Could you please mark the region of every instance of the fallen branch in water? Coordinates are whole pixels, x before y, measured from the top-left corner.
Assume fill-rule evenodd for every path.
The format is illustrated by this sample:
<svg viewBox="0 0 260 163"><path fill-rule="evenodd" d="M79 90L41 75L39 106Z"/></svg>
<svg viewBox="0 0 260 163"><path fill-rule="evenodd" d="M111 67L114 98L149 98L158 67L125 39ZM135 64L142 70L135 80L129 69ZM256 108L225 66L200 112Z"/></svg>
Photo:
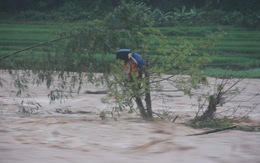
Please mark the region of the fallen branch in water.
<svg viewBox="0 0 260 163"><path fill-rule="evenodd" d="M214 133L222 131L236 128L238 126L229 126L231 127L220 128L216 129L203 132L195 134L190 134L185 136L192 136L203 135L207 134Z"/></svg>
<svg viewBox="0 0 260 163"><path fill-rule="evenodd" d="M83 93L88 94L107 94L107 91L103 90L105 91L86 91Z"/></svg>
<svg viewBox="0 0 260 163"><path fill-rule="evenodd" d="M178 115L170 122L174 123L178 117Z"/></svg>

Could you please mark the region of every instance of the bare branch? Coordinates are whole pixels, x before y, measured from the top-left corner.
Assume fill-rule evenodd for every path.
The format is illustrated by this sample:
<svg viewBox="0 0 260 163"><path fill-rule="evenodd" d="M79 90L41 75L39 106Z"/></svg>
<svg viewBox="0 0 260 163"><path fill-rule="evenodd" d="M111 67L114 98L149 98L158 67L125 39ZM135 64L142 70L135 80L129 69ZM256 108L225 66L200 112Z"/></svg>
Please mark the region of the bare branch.
<svg viewBox="0 0 260 163"><path fill-rule="evenodd" d="M192 136L203 135L213 133L220 132L221 131L233 129L237 127L238 126L233 126L229 127L221 128L216 129L203 132L195 134L190 134L185 136Z"/></svg>
<svg viewBox="0 0 260 163"><path fill-rule="evenodd" d="M63 37L56 39L55 39L48 41L36 44L22 49L9 54L1 58L0 57L0 62L1 62L7 58L12 57L10 56L14 56L24 51L35 48L36 47L37 47L48 44L54 42L55 42L66 39L77 36L78 35L80 34L74 34L76 35L72 35L64 37Z"/></svg>

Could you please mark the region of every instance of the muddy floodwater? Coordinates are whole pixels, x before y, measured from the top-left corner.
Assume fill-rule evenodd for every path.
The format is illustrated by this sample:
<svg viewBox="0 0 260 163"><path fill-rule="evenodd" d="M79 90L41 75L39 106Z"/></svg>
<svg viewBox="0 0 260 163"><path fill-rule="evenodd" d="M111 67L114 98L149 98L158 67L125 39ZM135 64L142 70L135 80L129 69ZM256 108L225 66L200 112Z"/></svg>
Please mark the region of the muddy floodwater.
<svg viewBox="0 0 260 163"><path fill-rule="evenodd" d="M210 134L194 136L187 136L187 135L201 132L207 129L195 129L185 126L184 122L194 117L198 108L198 104L196 98L191 98L178 91L152 92L154 112L161 112L165 111L173 117L179 116L173 124L170 120L156 120L152 122L148 122L143 120L135 113L130 114L126 111L112 117L110 113L112 110L113 106L101 102L101 98L107 96L107 94L89 94L85 91L102 91L104 88L98 88L90 84L84 84L81 90L80 94L73 93L73 97L61 102L50 103L48 96L49 90L43 85L39 86L31 85L29 88L30 96L19 97L15 96L16 89L5 84L0 90L0 163L87 163L173 163L171 162L181 163L260 163L260 132L247 132L235 129L218 132ZM245 119L240 121L238 125L243 125L260 126L260 79L245 79L238 86L244 89L242 93L227 104L221 109L230 108L229 113L219 111L219 115L232 113L233 108L239 108L235 116L239 116L248 110L254 108ZM164 83L164 90L170 90L175 89L166 83ZM102 111L107 112L106 117L103 121L99 116ZM1 74L1 78L11 80L6 76ZM214 78L209 79L214 84ZM33 101L31 104L27 101Z"/></svg>

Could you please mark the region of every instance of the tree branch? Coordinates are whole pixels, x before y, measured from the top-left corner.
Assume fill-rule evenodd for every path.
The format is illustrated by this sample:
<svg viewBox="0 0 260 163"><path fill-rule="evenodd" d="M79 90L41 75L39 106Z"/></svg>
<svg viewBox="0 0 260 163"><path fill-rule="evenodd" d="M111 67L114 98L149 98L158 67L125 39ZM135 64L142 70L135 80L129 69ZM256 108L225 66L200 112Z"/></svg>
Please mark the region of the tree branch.
<svg viewBox="0 0 260 163"><path fill-rule="evenodd" d="M80 34L74 34L76 35L72 35L64 37L63 37L56 39L55 39L48 41L40 43L24 48L9 54L1 58L0 57L0 62L1 62L5 59L15 55L17 55L17 54L30 49L44 45L54 42L59 41L65 39L67 39L78 35Z"/></svg>
<svg viewBox="0 0 260 163"><path fill-rule="evenodd" d="M236 128L238 126L229 126L231 127L220 128L216 129L203 132L195 134L190 134L185 136L192 136L203 135L207 134L214 133L222 131Z"/></svg>

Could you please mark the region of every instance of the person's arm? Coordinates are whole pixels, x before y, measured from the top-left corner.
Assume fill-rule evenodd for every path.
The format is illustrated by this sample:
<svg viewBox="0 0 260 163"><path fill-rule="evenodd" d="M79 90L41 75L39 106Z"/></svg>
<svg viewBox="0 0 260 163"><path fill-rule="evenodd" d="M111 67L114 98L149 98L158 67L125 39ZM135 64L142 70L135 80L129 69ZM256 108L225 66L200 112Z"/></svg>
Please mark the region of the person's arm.
<svg viewBox="0 0 260 163"><path fill-rule="evenodd" d="M132 59L137 65L138 63L134 57L130 56L131 60Z"/></svg>

